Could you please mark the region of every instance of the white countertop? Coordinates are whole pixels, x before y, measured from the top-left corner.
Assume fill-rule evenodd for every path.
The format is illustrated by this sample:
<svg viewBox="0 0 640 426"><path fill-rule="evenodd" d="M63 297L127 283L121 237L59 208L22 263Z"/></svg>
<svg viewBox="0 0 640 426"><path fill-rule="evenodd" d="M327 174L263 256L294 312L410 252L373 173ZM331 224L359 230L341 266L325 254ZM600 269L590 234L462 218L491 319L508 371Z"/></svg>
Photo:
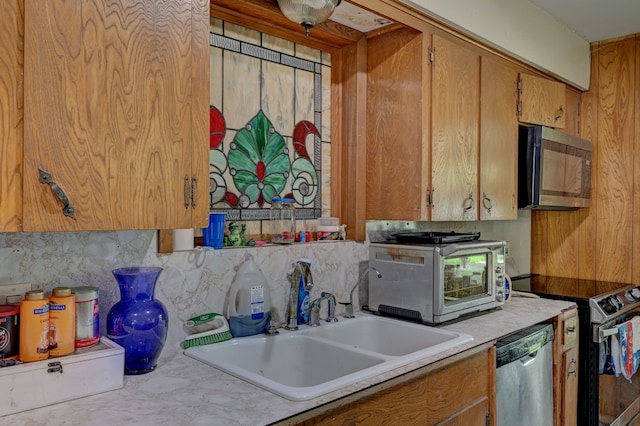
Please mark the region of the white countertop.
<svg viewBox="0 0 640 426"><path fill-rule="evenodd" d="M563 301L514 297L511 301L498 310L441 327L450 330L469 334L475 337L473 341L441 353L308 401L292 402L234 377L186 356L181 353L159 365L154 372L139 376L125 376L125 388L0 418L0 424L48 425L216 425L256 425L272 423L300 413L445 358L556 316L575 304Z"/></svg>

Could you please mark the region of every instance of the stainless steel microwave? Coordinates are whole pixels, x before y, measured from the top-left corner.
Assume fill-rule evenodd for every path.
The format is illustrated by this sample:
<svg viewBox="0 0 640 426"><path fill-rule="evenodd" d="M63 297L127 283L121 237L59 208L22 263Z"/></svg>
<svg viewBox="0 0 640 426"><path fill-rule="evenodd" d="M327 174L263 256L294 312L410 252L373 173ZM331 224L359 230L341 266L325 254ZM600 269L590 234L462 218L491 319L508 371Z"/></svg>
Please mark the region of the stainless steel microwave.
<svg viewBox="0 0 640 426"><path fill-rule="evenodd" d="M543 126L531 126L519 125L518 156L518 208L545 210L570 210L589 206L591 197L592 151L592 142Z"/></svg>
<svg viewBox="0 0 640 426"><path fill-rule="evenodd" d="M497 308L504 303L505 265L504 250L506 243L502 241L473 241L445 244L405 244L371 243L369 251L369 266L376 269L380 275L369 274L369 302L368 309L380 314L430 324L438 324L465 316Z"/></svg>

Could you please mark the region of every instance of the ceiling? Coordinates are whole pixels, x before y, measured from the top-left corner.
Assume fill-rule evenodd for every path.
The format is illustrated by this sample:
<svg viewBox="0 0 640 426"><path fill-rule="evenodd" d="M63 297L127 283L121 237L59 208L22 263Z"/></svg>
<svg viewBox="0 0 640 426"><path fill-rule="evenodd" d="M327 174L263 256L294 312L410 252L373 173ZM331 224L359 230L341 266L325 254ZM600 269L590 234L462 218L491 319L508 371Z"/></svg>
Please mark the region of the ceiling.
<svg viewBox="0 0 640 426"><path fill-rule="evenodd" d="M640 0L528 0L544 10L589 42L605 40L637 33L640 33Z"/></svg>
<svg viewBox="0 0 640 426"><path fill-rule="evenodd" d="M589 42L605 40L637 33L640 33L640 0L528 0L533 4L550 14L557 20L572 30L582 38ZM390 21L344 1L342 1L330 19L365 33L372 30L389 24Z"/></svg>

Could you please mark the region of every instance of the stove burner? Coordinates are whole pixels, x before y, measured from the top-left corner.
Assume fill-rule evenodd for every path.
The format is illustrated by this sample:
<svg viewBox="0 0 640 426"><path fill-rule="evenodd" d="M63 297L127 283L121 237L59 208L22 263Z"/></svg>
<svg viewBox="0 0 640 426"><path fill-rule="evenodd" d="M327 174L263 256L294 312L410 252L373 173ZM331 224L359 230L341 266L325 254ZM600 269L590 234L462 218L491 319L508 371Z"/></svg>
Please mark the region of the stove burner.
<svg viewBox="0 0 640 426"><path fill-rule="evenodd" d="M480 232L468 233L458 233L451 231L453 232L404 232L391 234L392 240L386 242L395 242L407 244L440 244L471 241L480 239Z"/></svg>

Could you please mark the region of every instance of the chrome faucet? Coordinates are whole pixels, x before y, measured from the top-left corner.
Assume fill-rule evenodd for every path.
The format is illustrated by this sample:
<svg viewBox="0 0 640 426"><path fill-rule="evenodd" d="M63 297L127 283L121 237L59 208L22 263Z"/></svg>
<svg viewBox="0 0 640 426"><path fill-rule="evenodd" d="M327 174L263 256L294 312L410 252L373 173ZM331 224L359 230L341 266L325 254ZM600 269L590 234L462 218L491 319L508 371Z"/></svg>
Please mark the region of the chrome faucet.
<svg viewBox="0 0 640 426"><path fill-rule="evenodd" d="M305 262L297 261L292 272L288 276L290 283L290 288L289 301L287 309L287 324L284 329L291 330L298 330L298 318L297 314L298 300L299 282L301 278L303 279L305 290L310 291L313 286L313 281L309 265Z"/></svg>
<svg viewBox="0 0 640 426"><path fill-rule="evenodd" d="M339 321L335 316L335 307L336 303L334 295L330 293L326 292L322 292L320 297L312 301L310 306L309 326L320 326L320 313L319 315L322 300L327 300L328 304L327 311L327 317L325 321L331 323Z"/></svg>
<svg viewBox="0 0 640 426"><path fill-rule="evenodd" d="M370 271L374 271L379 279L382 276L376 268L372 267L368 267L361 275L353 287L350 293L350 297L349 302L341 302L341 304L345 305L345 313L344 318L355 318L354 312L353 305L353 296L355 291L359 284Z"/></svg>

